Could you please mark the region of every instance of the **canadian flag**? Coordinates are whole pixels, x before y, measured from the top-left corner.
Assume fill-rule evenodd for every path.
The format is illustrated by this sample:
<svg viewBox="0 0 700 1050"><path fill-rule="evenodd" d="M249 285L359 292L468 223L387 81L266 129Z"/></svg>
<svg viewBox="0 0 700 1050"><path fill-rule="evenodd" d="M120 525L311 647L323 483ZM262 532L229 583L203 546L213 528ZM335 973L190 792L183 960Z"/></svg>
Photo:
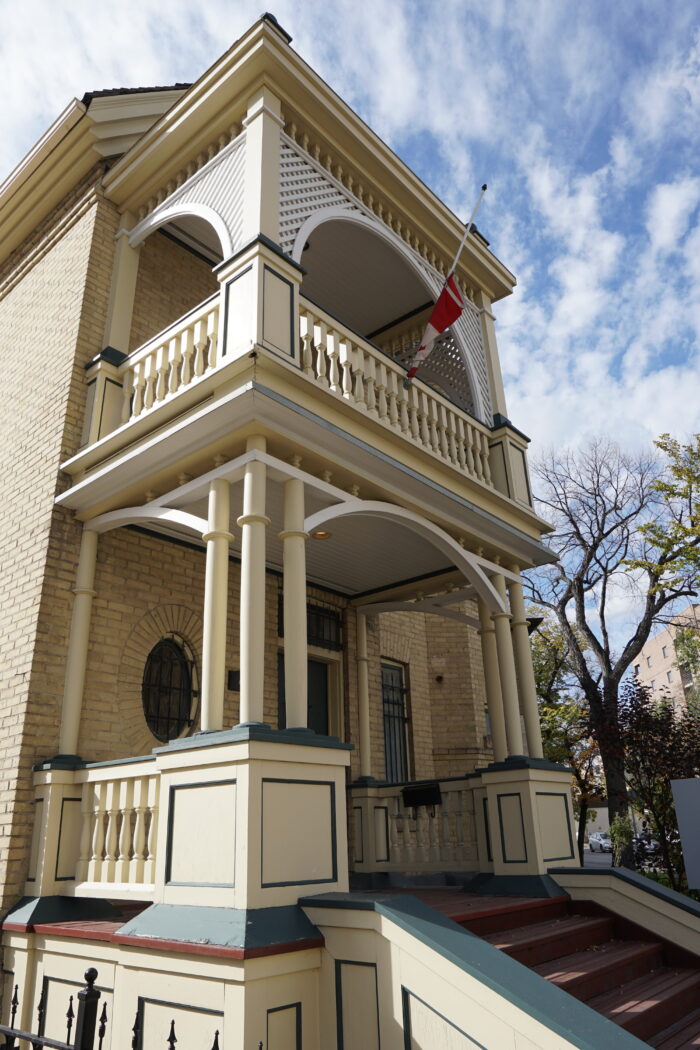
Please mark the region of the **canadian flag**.
<svg viewBox="0 0 700 1050"><path fill-rule="evenodd" d="M432 350L435 339L454 323L462 314L464 307L464 300L455 280L453 272L448 277L436 302L426 327L421 344L416 353L406 376L406 381L413 380L419 368L427 358Z"/></svg>

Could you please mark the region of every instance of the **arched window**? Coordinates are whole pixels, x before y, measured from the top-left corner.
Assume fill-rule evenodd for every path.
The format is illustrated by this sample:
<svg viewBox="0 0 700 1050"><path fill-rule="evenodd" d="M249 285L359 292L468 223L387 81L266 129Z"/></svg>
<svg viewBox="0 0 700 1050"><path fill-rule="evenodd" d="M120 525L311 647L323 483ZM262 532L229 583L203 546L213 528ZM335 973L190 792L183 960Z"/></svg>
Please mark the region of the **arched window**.
<svg viewBox="0 0 700 1050"><path fill-rule="evenodd" d="M180 736L185 728L192 725L193 687L194 664L181 639L164 638L155 645L147 658L142 683L142 701L146 720L150 730L159 741L166 742Z"/></svg>

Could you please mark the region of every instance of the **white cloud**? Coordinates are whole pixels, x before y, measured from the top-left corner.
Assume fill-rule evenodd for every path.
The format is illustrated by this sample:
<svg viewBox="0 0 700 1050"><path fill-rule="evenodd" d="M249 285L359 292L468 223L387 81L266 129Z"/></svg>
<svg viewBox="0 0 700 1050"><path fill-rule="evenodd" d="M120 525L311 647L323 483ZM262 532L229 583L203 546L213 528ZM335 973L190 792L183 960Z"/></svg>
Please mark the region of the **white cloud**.
<svg viewBox="0 0 700 1050"><path fill-rule="evenodd" d="M647 208L646 227L654 250L668 252L678 248L688 229L689 223L700 199L700 176L683 178L673 183L667 183L656 186L651 193Z"/></svg>

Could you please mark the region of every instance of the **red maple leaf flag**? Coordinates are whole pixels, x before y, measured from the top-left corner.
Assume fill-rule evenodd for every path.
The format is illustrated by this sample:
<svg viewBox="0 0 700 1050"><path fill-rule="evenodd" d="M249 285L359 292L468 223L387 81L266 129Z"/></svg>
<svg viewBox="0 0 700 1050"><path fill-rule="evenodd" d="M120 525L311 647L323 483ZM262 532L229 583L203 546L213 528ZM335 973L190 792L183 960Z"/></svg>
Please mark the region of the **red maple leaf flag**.
<svg viewBox="0 0 700 1050"><path fill-rule="evenodd" d="M464 310L464 300L452 273L448 277L438 298L429 319L420 345L406 376L407 380L413 379L421 365L430 353L436 338L458 320Z"/></svg>

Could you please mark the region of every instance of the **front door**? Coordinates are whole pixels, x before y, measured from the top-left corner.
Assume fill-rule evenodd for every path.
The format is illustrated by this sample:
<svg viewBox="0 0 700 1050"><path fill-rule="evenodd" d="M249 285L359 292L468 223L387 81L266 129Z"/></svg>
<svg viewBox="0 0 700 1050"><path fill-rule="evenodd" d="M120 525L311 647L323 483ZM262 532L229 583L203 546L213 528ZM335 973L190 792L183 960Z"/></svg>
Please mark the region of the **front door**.
<svg viewBox="0 0 700 1050"><path fill-rule="evenodd" d="M307 722L308 728L321 735L328 735L329 729L329 707L328 664L320 660L308 659L308 699ZM278 727L282 729L286 728L286 709L284 663L284 652L278 652Z"/></svg>

